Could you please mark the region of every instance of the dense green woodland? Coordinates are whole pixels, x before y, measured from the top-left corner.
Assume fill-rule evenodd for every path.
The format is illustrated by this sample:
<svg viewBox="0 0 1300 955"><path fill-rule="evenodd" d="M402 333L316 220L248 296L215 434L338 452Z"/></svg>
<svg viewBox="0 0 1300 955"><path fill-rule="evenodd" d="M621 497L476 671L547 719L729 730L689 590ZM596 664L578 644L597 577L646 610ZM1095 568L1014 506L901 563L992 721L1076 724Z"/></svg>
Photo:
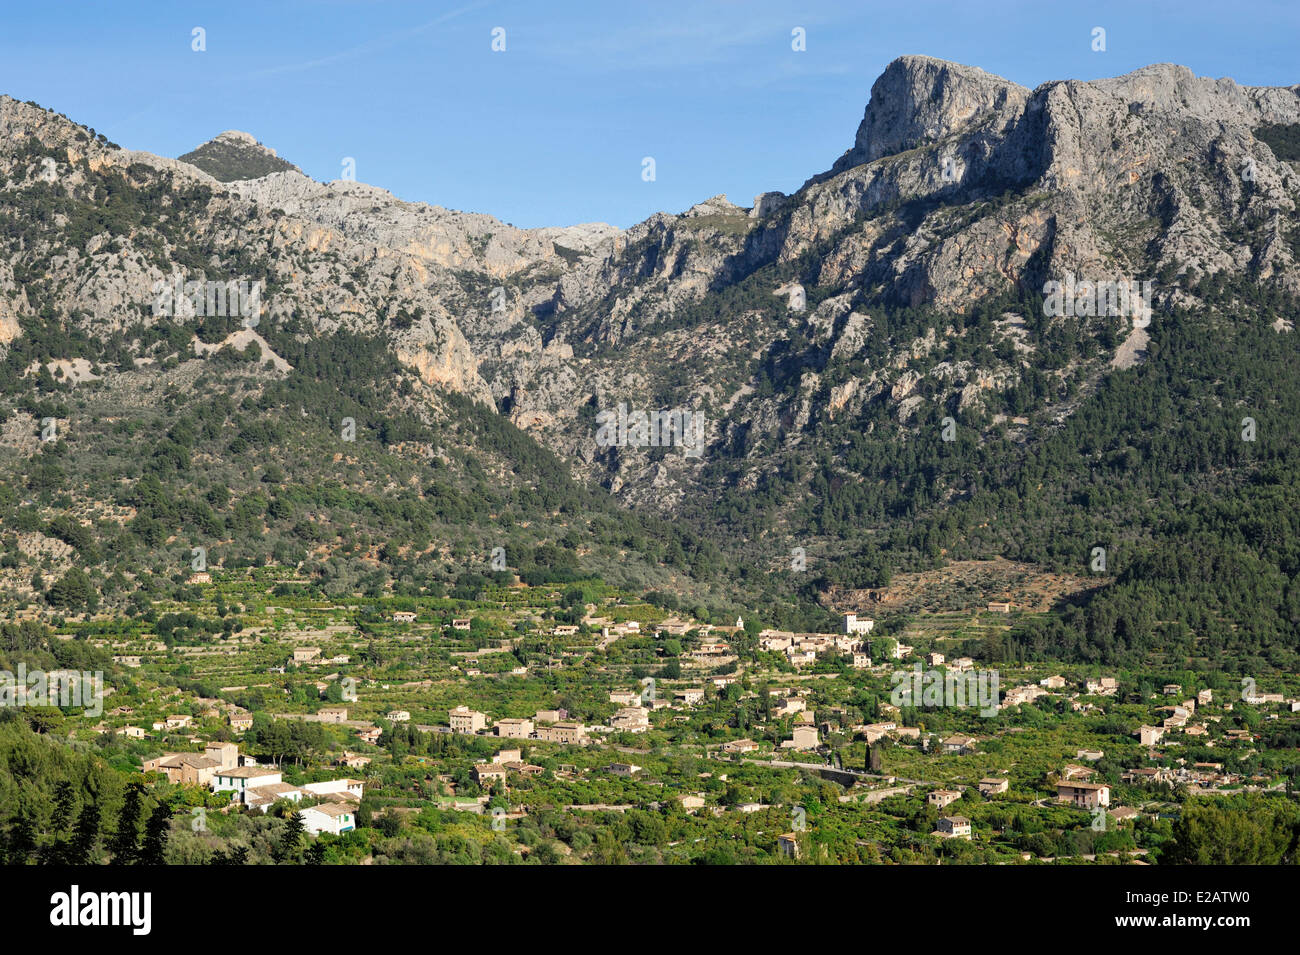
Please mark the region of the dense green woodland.
<svg viewBox="0 0 1300 955"><path fill-rule="evenodd" d="M1070 573L1089 573L1093 548L1107 550L1106 578L1114 581L1046 624L1035 624L1015 636L1030 653L1073 660L1132 661L1152 654L1247 670L1263 666L1295 669L1300 638L1300 552L1294 531L1300 523L1300 441L1291 423L1300 419L1300 382L1294 373L1297 345L1294 333L1274 331L1272 323L1300 314L1295 299L1256 286L1250 278L1215 276L1191 287L1207 307L1159 314L1152 321L1147 361L1131 370L1107 372L1083 396L1084 381L1053 395L1005 394L1004 414L1029 414L1033 427L1023 441L988 421L951 408L936 407L917 437L899 434L883 401L865 411L865 420L819 423L818 451L784 456L757 491L725 493L710 514L740 533L762 537L764 523L789 500L801 500L798 518L810 535L827 534L843 543L804 590L809 596L831 584L855 587L884 586L894 570L940 565L942 560L999 555ZM1059 427L1035 416L1049 398L1078 401L1076 411ZM908 337L951 318L925 313L890 318L908 324ZM1003 300L974 310L966 319L975 329L1008 304ZM956 441L939 440L943 414L958 421ZM1076 336L1057 343L1084 356L1090 347Z"/></svg>

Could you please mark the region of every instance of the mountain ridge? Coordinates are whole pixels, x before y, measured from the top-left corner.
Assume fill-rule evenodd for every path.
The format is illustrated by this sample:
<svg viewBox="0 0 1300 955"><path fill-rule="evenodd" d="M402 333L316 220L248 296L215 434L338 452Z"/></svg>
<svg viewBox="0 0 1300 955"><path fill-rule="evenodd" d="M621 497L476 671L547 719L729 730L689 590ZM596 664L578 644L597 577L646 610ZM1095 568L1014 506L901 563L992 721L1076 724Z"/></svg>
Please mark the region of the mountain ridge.
<svg viewBox="0 0 1300 955"><path fill-rule="evenodd" d="M1090 225L1080 198L1110 190L1117 182L1148 189L1105 225L1112 234L1156 210L1171 237L1150 268L1170 260L1216 269L1255 266L1267 274L1288 244L1272 241L1245 257L1223 255L1222 228L1193 209L1198 197L1171 208L1170 179L1145 176L1152 160L1133 149L1150 103L1174 102L1206 129L1199 144L1220 166L1249 161L1259 164L1250 203L1293 211L1296 175L1285 163L1251 152L1246 125L1300 120L1296 87L1239 87L1230 80L1199 79L1184 67L1156 64L1110 80L1048 82L1031 91L977 68L919 56L900 56L876 80L851 150L791 197L763 193L752 207L655 215L625 231L601 224L517 231L490 217L403 202L380 188L350 182L316 183L294 169L225 185L228 196L286 214L270 244L305 241L310 251L346 241L360 259L400 255L405 267L398 283L431 291L433 300L398 307L440 313L420 342L399 334L395 344L435 381L508 409L516 422L545 432L606 386L578 373L566 349L594 329L596 341L614 345L636 332L632 310L670 313L763 266L788 264L820 243L835 243L815 279L842 292L872 282L900 304L949 307L1047 272L1131 271L1138 264ZM968 207L1006 188L1042 189L1055 198L1000 221L985 217L950 235L942 207L908 237L878 230L853 235L854 221L900 203ZM1124 120L1129 129L1110 129L1113 148L1095 157L1083 147L1109 122ZM343 318L369 306L335 289L333 310ZM1081 99L1107 122L1065 123ZM603 313L594 327L567 319L595 308ZM572 458L573 436L553 435L552 446ZM710 243L708 250L677 239L686 230ZM652 248L659 266L627 253ZM841 323L847 309L817 318L819 322ZM608 294L631 276L630 296ZM1295 269L1276 270L1295 289ZM156 159L154 168L176 171L170 160ZM128 164L143 154L124 153ZM441 304L453 303L455 318Z"/></svg>

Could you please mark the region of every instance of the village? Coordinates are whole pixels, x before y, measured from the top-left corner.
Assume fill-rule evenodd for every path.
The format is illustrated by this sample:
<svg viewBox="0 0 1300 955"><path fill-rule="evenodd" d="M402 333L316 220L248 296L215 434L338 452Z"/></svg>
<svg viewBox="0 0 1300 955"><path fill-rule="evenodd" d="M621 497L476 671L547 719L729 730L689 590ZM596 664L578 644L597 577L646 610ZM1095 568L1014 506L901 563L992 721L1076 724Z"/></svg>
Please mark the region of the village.
<svg viewBox="0 0 1300 955"><path fill-rule="evenodd" d="M796 633L734 620L709 622L647 604L635 595L598 587L576 606L561 588L501 587L476 600L403 607L393 599L343 603L278 594L271 581L192 579L196 599L187 606L159 607L154 624L123 635L95 634L96 621L68 624L111 657L126 679L109 679L103 715L66 723L70 738L116 737L146 776L189 791L210 813L300 814L306 832L318 839L344 840L369 819L432 809L482 821L481 838L499 838L538 812L564 811L594 822L632 812L679 813L710 833L741 825L756 850L776 859L815 861L826 851L813 820L842 812L885 828L879 846L902 853L935 852L954 841L978 843L996 857L1053 858L1069 834L1133 861L1148 853L1181 798L1283 788L1277 763L1262 759L1261 737L1300 714L1294 693L1135 679L1133 674L984 664L969 652L979 641L949 637L953 619L879 623L846 611L833 632ZM241 628L212 636L195 625L217 602L241 608ZM1010 603L996 603L962 619L967 630L996 631L1017 613ZM1037 813L1058 834L1038 852L1011 822ZM969 685L970 699L953 699L952 689ZM878 852L855 838L851 852Z"/></svg>

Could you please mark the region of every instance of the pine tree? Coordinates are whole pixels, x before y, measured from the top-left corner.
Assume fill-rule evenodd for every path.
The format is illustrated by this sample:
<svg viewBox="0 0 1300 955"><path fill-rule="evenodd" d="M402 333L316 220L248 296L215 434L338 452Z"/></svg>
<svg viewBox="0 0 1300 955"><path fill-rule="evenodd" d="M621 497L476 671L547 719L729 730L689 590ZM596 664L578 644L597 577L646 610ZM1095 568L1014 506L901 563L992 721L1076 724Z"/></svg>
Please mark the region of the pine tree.
<svg viewBox="0 0 1300 955"><path fill-rule="evenodd" d="M63 780L57 784L54 799L54 810L51 820L51 832L58 834L65 834L76 816L76 796L75 789L71 781Z"/></svg>
<svg viewBox="0 0 1300 955"><path fill-rule="evenodd" d="M10 830L4 860L5 864L12 865L26 864L36 848L36 828L30 816L24 812Z"/></svg>
<svg viewBox="0 0 1300 955"><path fill-rule="evenodd" d="M301 848L301 843L305 828L301 813L295 812L288 819L281 839L273 855L276 861L282 863L290 861L296 861Z"/></svg>
<svg viewBox="0 0 1300 955"><path fill-rule="evenodd" d="M139 822L141 814L141 801L144 787L142 781L133 780L127 787L117 829L109 845L112 856L110 863L116 865L130 865L139 861Z"/></svg>
<svg viewBox="0 0 1300 955"><path fill-rule="evenodd" d="M54 837L51 841L37 849L37 862L43 865L61 865L70 864L71 846L73 835L70 830L77 815L77 798L75 788L71 781L65 780L57 784L54 799L54 810L51 816L48 831ZM34 849L36 841L34 835L36 829L34 825L31 830ZM33 821L26 819L29 825Z"/></svg>
<svg viewBox="0 0 1300 955"><path fill-rule="evenodd" d="M170 833L172 810L168 805L160 803L152 812L147 823L140 860L144 865L166 865L165 855Z"/></svg>
<svg viewBox="0 0 1300 955"><path fill-rule="evenodd" d="M98 806L92 802L86 804L79 816L71 842L68 847L68 864L77 865L89 865L94 863L100 836L100 811Z"/></svg>

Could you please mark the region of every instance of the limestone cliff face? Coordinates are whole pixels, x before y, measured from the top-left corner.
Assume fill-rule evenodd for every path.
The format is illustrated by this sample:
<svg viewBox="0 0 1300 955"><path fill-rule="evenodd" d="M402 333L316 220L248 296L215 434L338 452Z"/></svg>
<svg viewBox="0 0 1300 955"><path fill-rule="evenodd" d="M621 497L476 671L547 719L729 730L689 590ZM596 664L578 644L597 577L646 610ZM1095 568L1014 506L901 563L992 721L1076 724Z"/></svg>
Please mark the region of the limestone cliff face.
<svg viewBox="0 0 1300 955"><path fill-rule="evenodd" d="M443 341L438 339L401 343L396 348L396 354L399 360L415 369L423 381L429 384L478 397L490 403L490 396L483 393L482 383L477 374L477 362L467 342L453 323L445 327L449 340Z"/></svg>
<svg viewBox="0 0 1300 955"><path fill-rule="evenodd" d="M893 61L873 86L871 96L851 150L838 165L840 170L910 150L935 145L950 137L986 129L993 136L1003 136L1022 114L1029 90L979 69L922 56L904 56Z"/></svg>
<svg viewBox="0 0 1300 955"><path fill-rule="evenodd" d="M1297 173L1253 137L1252 130L1265 123L1296 123L1300 108L1297 89L1246 89L1226 80L1199 78L1183 67L1158 64L1112 80L1051 82L1031 92L978 70L918 57L895 60L877 82L854 145L828 175L810 181L792 218L781 253L786 259L847 228L852 219L898 202L932 206L906 237L890 233L888 216L866 224L860 235L848 235L827 258L824 280L841 283L864 273L891 284L901 301L955 304L1006 283L1035 280L1024 271L1032 256L1041 252L1039 272L1153 270L1169 262L1207 271L1246 267L1259 252L1229 237L1244 223L1294 213ZM1001 194L1008 199L955 229L958 211ZM1278 270L1281 242L1266 250L1268 269L1294 280L1293 262ZM1128 241L1138 229L1150 233L1154 245Z"/></svg>
<svg viewBox="0 0 1300 955"><path fill-rule="evenodd" d="M585 332L613 345L636 331L635 313L667 313L771 262L791 262L819 248L821 282L835 289L856 285L882 289L900 303L954 306L1015 283L1038 283L1045 274L1154 270L1168 263L1204 270L1244 267L1260 256L1265 272L1290 286L1297 274L1282 241L1269 242L1262 252L1231 236L1242 224L1294 213L1297 173L1252 136L1263 123L1295 123L1300 105L1296 88L1248 89L1227 80L1200 79L1181 66L1156 65L1113 80L1052 82L1031 91L978 69L911 55L894 61L877 80L853 145L830 169L766 212L718 206L677 216L658 215L630 230L606 257L581 261L559 280L551 304L566 313L600 302L603 314Z"/></svg>
<svg viewBox="0 0 1300 955"><path fill-rule="evenodd" d="M0 172L16 206L23 202L23 190L48 189L72 202L86 202L93 175L113 173L135 188L172 193L185 210L183 227L173 227L164 204L145 209L133 234L95 234L79 243L60 243L57 233L41 238L51 246L45 273L54 308L75 315L84 329L102 337L152 319L156 286L173 280L260 281L266 289L260 321L276 322L307 315L313 333L340 328L385 337L425 382L460 391L491 406L493 395L477 373L478 359L445 304L463 294L448 269L466 263L474 269L473 230L432 229L416 220L435 218L424 206L389 216L399 222L385 227L371 210L403 206L382 190L354 183L318 185L292 169L256 180L222 183L189 163L121 149L99 140L55 113L0 97L0 128L11 151L0 150ZM12 278L12 270L0 269L0 346L21 333L18 319L34 309ZM196 240L213 251L201 265L179 246ZM53 156L26 155L34 142ZM257 275L250 274L249 260L257 261Z"/></svg>
<svg viewBox="0 0 1300 955"><path fill-rule="evenodd" d="M0 289L6 290L6 294L0 295L0 346L6 345L22 332L17 317L24 309L20 291L16 289L12 268L8 263L0 262ZM10 294L18 293L19 297L17 303L10 299Z"/></svg>
<svg viewBox="0 0 1300 955"><path fill-rule="evenodd" d="M1023 342L1024 315L1010 314L997 325L1016 358L987 367L940 363L927 371L889 366L846 381L825 381L817 367L808 369L796 395L760 397L748 376L764 353L794 335L825 343L825 362L852 362L871 333L873 306L934 306L959 315L984 296L1014 289L1031 292L1060 275L1149 278L1167 269L1198 274L1253 269L1263 281L1294 290L1300 275L1292 250L1300 176L1253 135L1263 123L1300 123L1300 89L1253 88L1196 76L1183 67L1158 64L1112 80L1052 82L1031 90L974 68L911 55L892 62L876 83L852 146L833 166L790 197L764 193L749 210L715 198L679 216L660 214L627 231L608 252L581 259L556 281L553 294L529 298L537 341L553 338L574 343L578 361L539 362L536 349L514 351L484 370L495 395L511 395L512 414L589 474L592 464L609 468L603 479L630 499L653 499L670 455L653 475L634 454L595 452L585 424L568 409L607 402L616 393L655 401L691 355L712 355L715 381L696 381L672 391L680 401L714 402L720 421L712 436L720 448L754 433L775 434L794 445L820 410L843 418L874 401L892 402L904 424L931 402L962 409L979 408L987 395L1014 385L1038 357ZM789 281L774 281L757 311L728 312L725 291L750 276L797 268L823 305L805 312L788 308ZM894 340L902 365L925 360L935 342ZM1175 293L1156 288L1157 308ZM687 345L673 328L690 322Z"/></svg>
<svg viewBox="0 0 1300 955"><path fill-rule="evenodd" d="M340 180L320 184L297 172L282 172L257 179L229 184L234 193L265 208L279 209L290 216L387 251L407 255L429 266L481 272L485 278L503 278L540 265L562 268L565 261L557 246L582 253L594 249L620 232L614 227L599 223L572 227L529 230L515 229L488 215L458 212L424 204L403 202L385 190L364 183Z"/></svg>

